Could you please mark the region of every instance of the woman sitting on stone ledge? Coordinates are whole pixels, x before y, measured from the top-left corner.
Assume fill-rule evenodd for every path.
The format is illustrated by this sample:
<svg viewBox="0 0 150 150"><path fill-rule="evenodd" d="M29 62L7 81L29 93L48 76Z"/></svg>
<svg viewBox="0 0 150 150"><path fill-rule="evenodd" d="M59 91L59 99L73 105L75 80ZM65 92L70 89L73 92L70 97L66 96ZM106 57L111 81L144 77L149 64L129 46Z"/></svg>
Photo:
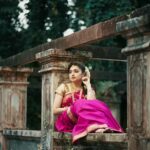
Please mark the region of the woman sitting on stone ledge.
<svg viewBox="0 0 150 150"><path fill-rule="evenodd" d="M116 120L112 115L111 111L105 103L101 101L96 99L95 92L91 86L90 79L90 73L87 67L85 67L82 63L76 62L74 62L69 65L68 69L70 82L68 83L64 83L59 86L56 91L53 109L55 115L58 115L55 124L55 130L61 132L72 132L73 142L85 136L90 132L116 132L120 133L123 132L123 131L119 124Z"/></svg>

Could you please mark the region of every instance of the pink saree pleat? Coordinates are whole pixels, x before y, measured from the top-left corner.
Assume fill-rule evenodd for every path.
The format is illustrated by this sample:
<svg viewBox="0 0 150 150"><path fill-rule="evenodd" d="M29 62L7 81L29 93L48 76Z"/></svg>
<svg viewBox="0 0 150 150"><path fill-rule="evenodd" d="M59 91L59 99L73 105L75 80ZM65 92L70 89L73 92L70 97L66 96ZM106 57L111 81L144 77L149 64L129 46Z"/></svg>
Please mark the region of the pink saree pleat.
<svg viewBox="0 0 150 150"><path fill-rule="evenodd" d="M74 127L72 131L73 141L75 141L80 138L86 135L87 135L87 133L95 131L97 129L102 128L106 125L110 130L117 132L123 132L123 131L120 126L118 122L116 121L112 115L111 111L109 109L106 104L98 100L87 100L81 99L77 101L71 106L71 109L72 113L76 115L78 119L78 120Z"/></svg>

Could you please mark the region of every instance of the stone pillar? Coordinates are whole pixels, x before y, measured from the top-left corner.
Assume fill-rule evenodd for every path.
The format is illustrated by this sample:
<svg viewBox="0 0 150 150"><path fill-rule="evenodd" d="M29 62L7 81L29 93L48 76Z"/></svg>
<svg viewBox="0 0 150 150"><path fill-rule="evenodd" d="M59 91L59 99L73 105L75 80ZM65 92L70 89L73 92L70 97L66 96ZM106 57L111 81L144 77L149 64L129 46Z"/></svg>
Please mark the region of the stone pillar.
<svg viewBox="0 0 150 150"><path fill-rule="evenodd" d="M127 93L128 97L127 104L127 108L128 115L127 119L129 142L128 141L129 150L149 150L150 148L150 93L150 17L147 13L147 15L134 18L117 23L116 29L121 35L127 39L127 45L126 47L122 49L122 53L128 54L127 55L128 66L127 75L127 85Z"/></svg>
<svg viewBox="0 0 150 150"><path fill-rule="evenodd" d="M2 131L0 131L0 150L7 150L6 141L3 135Z"/></svg>
<svg viewBox="0 0 150 150"><path fill-rule="evenodd" d="M73 54L70 52L64 50L56 49L50 49L43 52L37 53L36 55L36 59L40 62L42 66L40 71L38 72L42 73L42 124L42 131L44 131L44 122L48 120L48 124L50 124L50 134L52 137L53 131L54 120L53 109L53 103L56 89L59 84L68 79L68 74L67 70L68 64L72 61L82 61L80 62L87 60L87 58L91 56L91 53L87 53L86 51L86 56L84 53L83 55L77 52L78 53ZM50 144L47 144L47 147L53 149L53 144L52 140L49 140Z"/></svg>
<svg viewBox="0 0 150 150"><path fill-rule="evenodd" d="M4 128L15 129L25 129L26 127L26 120L27 100L27 86L28 84L27 79L28 75L32 72L32 70L28 68L14 68L4 67L0 67L0 147L4 150L6 149L5 144L5 140L3 134L2 136L2 132Z"/></svg>
<svg viewBox="0 0 150 150"><path fill-rule="evenodd" d="M14 69L6 67L0 67L0 130L2 130L5 128L10 128L15 129L13 128L21 129L25 129L26 127L26 116L27 90L27 86L28 84L27 79L28 75L32 72L31 69L27 68L20 68Z"/></svg>

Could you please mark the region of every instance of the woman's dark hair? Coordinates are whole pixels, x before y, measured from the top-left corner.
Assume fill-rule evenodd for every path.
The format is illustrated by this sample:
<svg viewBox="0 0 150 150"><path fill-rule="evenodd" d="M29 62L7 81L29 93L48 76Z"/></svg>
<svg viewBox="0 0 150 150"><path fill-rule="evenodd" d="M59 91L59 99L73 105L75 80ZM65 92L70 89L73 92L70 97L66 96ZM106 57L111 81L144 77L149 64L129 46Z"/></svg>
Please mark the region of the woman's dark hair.
<svg viewBox="0 0 150 150"><path fill-rule="evenodd" d="M85 70L85 65L83 63L75 61L76 62L71 62L68 67L68 73L70 69L73 65L75 66L78 66L84 74Z"/></svg>
<svg viewBox="0 0 150 150"><path fill-rule="evenodd" d="M78 66L84 74L85 70L85 65L83 63L75 61L76 62L71 62L68 67L68 73L70 69L73 65L75 66ZM85 95L87 94L87 90L83 83L82 82L83 92Z"/></svg>

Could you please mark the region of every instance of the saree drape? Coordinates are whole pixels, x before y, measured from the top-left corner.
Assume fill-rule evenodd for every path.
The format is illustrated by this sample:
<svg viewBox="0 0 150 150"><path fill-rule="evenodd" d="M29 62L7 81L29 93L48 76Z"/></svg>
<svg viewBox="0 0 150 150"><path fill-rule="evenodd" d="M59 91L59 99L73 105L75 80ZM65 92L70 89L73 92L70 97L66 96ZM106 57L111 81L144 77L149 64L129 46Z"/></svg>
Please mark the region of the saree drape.
<svg viewBox="0 0 150 150"><path fill-rule="evenodd" d="M108 128L110 132L111 131L120 133L124 132L123 130L117 121L113 116L109 108L105 103L100 100L95 99L93 100L89 100L85 99L84 95L79 91L75 91L77 92L70 93L65 95L62 103L62 107L66 107L69 106L68 110L63 112L59 115L58 116L55 122L55 130L61 132L71 132L73 141L74 142L79 139L85 136L90 132L94 132L98 129ZM73 93L73 97L72 95Z"/></svg>

